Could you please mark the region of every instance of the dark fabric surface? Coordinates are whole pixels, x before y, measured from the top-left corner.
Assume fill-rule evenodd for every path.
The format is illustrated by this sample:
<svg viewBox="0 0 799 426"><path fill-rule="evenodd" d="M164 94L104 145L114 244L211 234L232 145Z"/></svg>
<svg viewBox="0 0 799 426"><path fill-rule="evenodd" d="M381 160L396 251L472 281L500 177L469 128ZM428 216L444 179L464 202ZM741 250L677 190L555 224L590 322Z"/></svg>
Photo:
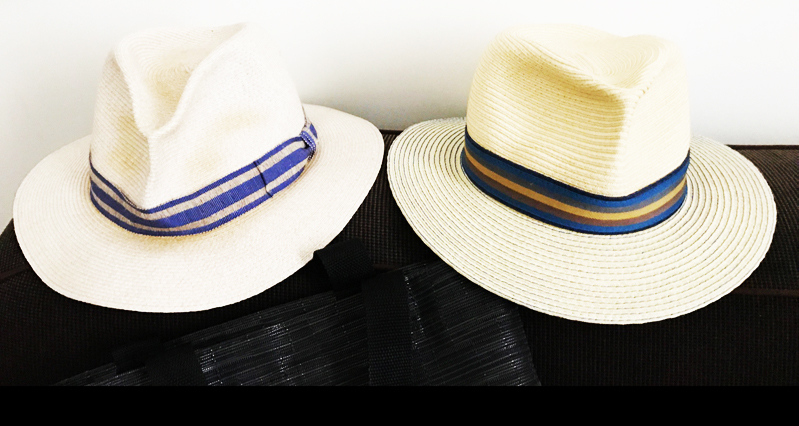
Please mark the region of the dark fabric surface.
<svg viewBox="0 0 799 426"><path fill-rule="evenodd" d="M676 318L648 324L619 326L589 324L565 320L525 309L521 313L530 342L534 361L543 385L799 385L799 298L741 295L730 295L698 311Z"/></svg>
<svg viewBox="0 0 799 426"><path fill-rule="evenodd" d="M792 295L799 297L799 146L770 149L757 148L737 149L740 153L750 160L762 173L768 182L774 195L777 208L777 224L771 247L763 261L746 282L742 285L743 289L749 289L749 293L758 294L755 289L790 290ZM761 291L759 294L769 294Z"/></svg>
<svg viewBox="0 0 799 426"><path fill-rule="evenodd" d="M521 308L525 330L531 343L533 360L543 384L799 384L799 296L799 194L796 189L799 173L799 147L781 148L739 148L764 174L776 198L778 214L776 231L771 248L762 264L744 284L732 294L697 312L670 320L635 326L607 326L567 321ZM20 272L0 282L0 384L50 384L111 361L111 350L124 344L153 337L166 341L210 326L331 289L320 267L311 263L281 283L259 295L233 305L202 312L179 314L154 314L123 311L99 307L68 299L49 289L31 272ZM386 179L385 160L377 180L360 209L333 243L353 238L362 239L379 271L437 258L411 230L394 202ZM12 222L0 236L0 275L27 266L16 241ZM385 133L386 153L397 132Z"/></svg>

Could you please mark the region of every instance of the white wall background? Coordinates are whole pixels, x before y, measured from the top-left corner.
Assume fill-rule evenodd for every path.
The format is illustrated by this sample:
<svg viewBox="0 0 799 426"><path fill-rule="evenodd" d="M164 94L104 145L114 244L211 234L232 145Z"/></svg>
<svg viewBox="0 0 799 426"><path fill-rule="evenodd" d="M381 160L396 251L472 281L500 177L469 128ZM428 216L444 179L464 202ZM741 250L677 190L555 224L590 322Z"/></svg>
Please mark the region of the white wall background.
<svg viewBox="0 0 799 426"><path fill-rule="evenodd" d="M333 107L368 119L382 129L403 129L414 123L434 118L463 116L472 75L481 54L494 35L510 25L538 23L577 23L620 35L653 34L678 42L684 52L689 73L693 131L729 144L799 144L799 0L658 0L588 0L528 1L404 0L400 1L314 0L273 1L239 0L0 0L0 230L10 218L14 193L28 171L51 151L90 133L96 87L103 61L115 43L127 34L150 26L214 26L254 20L269 29L280 47L304 102Z"/></svg>

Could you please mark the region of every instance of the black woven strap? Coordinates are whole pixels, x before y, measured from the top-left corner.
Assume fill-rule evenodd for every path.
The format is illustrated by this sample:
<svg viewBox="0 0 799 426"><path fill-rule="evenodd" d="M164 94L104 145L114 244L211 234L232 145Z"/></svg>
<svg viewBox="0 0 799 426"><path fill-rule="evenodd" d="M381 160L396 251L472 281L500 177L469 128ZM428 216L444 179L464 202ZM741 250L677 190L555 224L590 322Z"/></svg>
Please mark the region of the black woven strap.
<svg viewBox="0 0 799 426"><path fill-rule="evenodd" d="M346 289L355 286L364 279L374 274L374 267L368 251L362 242L357 239L352 239L327 246L323 249L314 252L314 259L320 263L328 277L333 289L337 291Z"/></svg>
<svg viewBox="0 0 799 426"><path fill-rule="evenodd" d="M205 386L206 384L200 363L192 348L187 346L165 349L159 339L153 338L132 343L115 349L112 353L118 374L145 366L150 381L152 386Z"/></svg>
<svg viewBox="0 0 799 426"><path fill-rule="evenodd" d="M139 368L144 366L147 359L155 355L164 351L163 345L159 339L155 338L138 341L115 348L112 352L112 356L117 369L117 374L121 374L134 369Z"/></svg>
<svg viewBox="0 0 799 426"><path fill-rule="evenodd" d="M412 345L408 293L403 272L399 270L377 276L361 284L366 319L369 360L369 378L371 386L405 386L413 384L412 358Z"/></svg>

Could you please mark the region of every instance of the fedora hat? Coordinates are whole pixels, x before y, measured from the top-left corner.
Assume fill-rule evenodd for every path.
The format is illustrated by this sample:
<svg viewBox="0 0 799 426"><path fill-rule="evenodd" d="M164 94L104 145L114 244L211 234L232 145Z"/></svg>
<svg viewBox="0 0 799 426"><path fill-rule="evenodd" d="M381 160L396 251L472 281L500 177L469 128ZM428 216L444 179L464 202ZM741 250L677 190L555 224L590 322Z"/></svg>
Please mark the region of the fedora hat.
<svg viewBox="0 0 799 426"><path fill-rule="evenodd" d="M702 308L732 291L754 271L769 249L776 222L776 208L770 188L756 167L744 157L719 142L691 133L686 71L677 45L653 36L620 37L586 27L571 25L514 26L498 35L487 48L476 70L469 95L466 117L429 121L411 126L398 137L388 154L387 171L393 196L415 232L440 257L468 279L501 296L534 310L567 319L604 324L644 323L675 317Z"/></svg>
<svg viewBox="0 0 799 426"><path fill-rule="evenodd" d="M92 133L61 148L41 161L27 176L17 191L12 212L19 245L33 270L52 289L72 299L106 307L145 312L184 312L204 310L238 302L264 291L302 267L343 229L371 188L382 162L383 144L379 131L366 120L325 107L303 104L277 50L262 29L249 23L213 28L167 28L147 30L126 37L112 50L104 66L98 91Z"/></svg>

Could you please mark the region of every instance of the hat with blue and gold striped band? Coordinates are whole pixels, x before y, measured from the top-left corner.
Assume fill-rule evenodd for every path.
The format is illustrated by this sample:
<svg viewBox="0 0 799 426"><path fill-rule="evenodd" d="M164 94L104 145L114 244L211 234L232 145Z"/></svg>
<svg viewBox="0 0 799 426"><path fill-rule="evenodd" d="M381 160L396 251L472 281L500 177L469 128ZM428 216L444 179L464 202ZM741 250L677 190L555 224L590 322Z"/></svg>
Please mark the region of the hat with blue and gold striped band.
<svg viewBox="0 0 799 426"><path fill-rule="evenodd" d="M330 108L302 103L277 50L262 29L250 23L214 28L165 28L142 31L124 38L106 60L97 96L92 134L67 145L44 159L31 171L17 191L13 213L16 235L25 257L43 282L66 297L105 307L146 312L183 312L204 310L232 304L263 292L299 269L344 228L372 186L382 162L383 140L377 128L367 121Z"/></svg>
<svg viewBox="0 0 799 426"><path fill-rule="evenodd" d="M573 24L513 27L498 35L486 50L473 79L465 118L428 121L408 128L395 141L388 155L388 174L393 196L416 233L433 251L467 278L499 295L531 309L572 320L608 324L644 323L675 317L697 310L733 291L759 264L769 247L776 223L776 208L769 187L757 168L738 153L718 142L691 133L686 76L679 49L671 42L652 36L620 37Z"/></svg>

